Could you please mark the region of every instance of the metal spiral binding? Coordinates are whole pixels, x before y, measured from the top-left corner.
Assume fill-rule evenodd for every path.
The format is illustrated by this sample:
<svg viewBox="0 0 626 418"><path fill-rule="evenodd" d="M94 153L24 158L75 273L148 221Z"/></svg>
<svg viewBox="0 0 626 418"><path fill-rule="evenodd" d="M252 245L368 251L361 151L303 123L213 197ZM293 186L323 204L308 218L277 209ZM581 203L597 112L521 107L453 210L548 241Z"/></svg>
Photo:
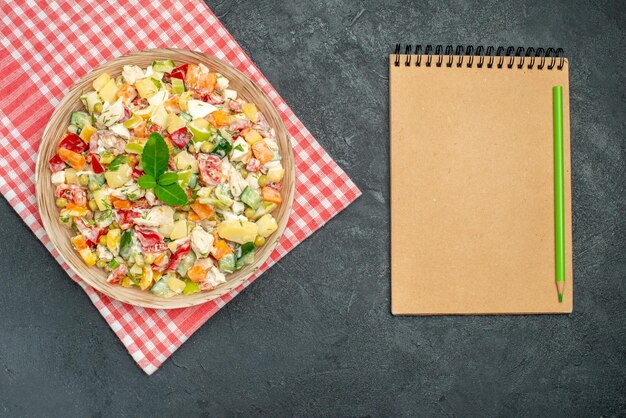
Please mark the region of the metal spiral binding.
<svg viewBox="0 0 626 418"><path fill-rule="evenodd" d="M467 46L459 45L455 47L451 45L441 46L428 44L424 47L420 44L416 44L414 50L411 44L406 44L404 51L405 58L404 66L411 66L415 56L415 66L419 67L423 65L427 67L435 66L440 67L444 64L444 56L449 56L444 66L452 67L456 59L456 67L462 67L465 61L467 68L472 68L475 64L477 68L481 68L486 64L486 68L493 68L494 64L499 69L503 68L512 69L516 58L520 58L517 64L518 69L524 68L524 64L528 61L527 68L531 69L536 68L543 71L544 67L551 71L555 66L559 70L563 69L565 60L563 48L550 48L546 50L542 48L506 47L500 46L496 48L492 46ZM401 66L401 44L396 44L394 66Z"/></svg>

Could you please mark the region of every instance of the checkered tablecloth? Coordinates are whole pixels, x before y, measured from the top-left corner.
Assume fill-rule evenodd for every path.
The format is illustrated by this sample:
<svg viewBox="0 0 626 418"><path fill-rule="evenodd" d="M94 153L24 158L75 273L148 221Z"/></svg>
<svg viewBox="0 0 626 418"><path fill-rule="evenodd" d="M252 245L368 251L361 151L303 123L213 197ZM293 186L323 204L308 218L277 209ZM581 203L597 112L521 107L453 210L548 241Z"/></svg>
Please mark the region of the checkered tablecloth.
<svg viewBox="0 0 626 418"><path fill-rule="evenodd" d="M39 0L1 2L0 49L0 191L26 223L73 279L81 286L137 363L147 374L151 374L207 320L253 281L258 274L229 294L198 307L173 310L155 310L139 308L112 300L82 283L61 259L43 229L37 210L35 195L35 161L43 130L54 108L73 84L94 67L112 58L132 51L160 47L172 47L202 51L229 62L252 79L266 93L280 113L290 134L296 161L297 181L292 215L278 247L261 269L266 270L360 195L360 191L317 142L215 16L201 1L172 1L152 2L103 0L72 2Z"/></svg>

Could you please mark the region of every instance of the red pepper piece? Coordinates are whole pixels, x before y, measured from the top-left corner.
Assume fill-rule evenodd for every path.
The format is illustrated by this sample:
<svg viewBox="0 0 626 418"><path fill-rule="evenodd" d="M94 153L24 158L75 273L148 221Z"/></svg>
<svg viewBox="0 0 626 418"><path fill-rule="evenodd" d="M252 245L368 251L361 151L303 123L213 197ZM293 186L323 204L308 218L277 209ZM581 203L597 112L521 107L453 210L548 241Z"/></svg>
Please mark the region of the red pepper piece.
<svg viewBox="0 0 626 418"><path fill-rule="evenodd" d="M187 127L182 127L171 134L170 138L174 145L180 149L183 149L188 143L191 137L188 133Z"/></svg>
<svg viewBox="0 0 626 418"><path fill-rule="evenodd" d="M189 254L191 248L191 244L189 242L185 242L178 247L176 251L171 257L168 265L167 266L166 270L171 271L175 270L179 264L182 260L184 258Z"/></svg>
<svg viewBox="0 0 626 418"><path fill-rule="evenodd" d="M82 153L88 149L88 144L83 141L79 136L73 133L68 133L61 141L59 144L59 148L64 148L77 153Z"/></svg>
<svg viewBox="0 0 626 418"><path fill-rule="evenodd" d="M55 173L60 171L66 168L66 164L57 153L49 160L49 166L52 172Z"/></svg>
<svg viewBox="0 0 626 418"><path fill-rule="evenodd" d="M161 234L156 231L148 229L136 229L136 234L144 252L149 253L153 253L165 251L167 249L167 245L165 243Z"/></svg>
<svg viewBox="0 0 626 418"><path fill-rule="evenodd" d="M92 153L91 158L91 162L92 168L95 174L100 174L104 173L104 169L100 163L99 162L96 155Z"/></svg>

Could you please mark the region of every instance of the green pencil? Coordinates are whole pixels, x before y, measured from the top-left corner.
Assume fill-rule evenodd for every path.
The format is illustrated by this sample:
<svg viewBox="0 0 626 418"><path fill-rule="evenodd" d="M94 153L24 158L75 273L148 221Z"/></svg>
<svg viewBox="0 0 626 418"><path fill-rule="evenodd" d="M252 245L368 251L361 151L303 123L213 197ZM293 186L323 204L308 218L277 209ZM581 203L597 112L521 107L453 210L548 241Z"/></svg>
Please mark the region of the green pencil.
<svg viewBox="0 0 626 418"><path fill-rule="evenodd" d="M559 302L562 302L565 282L565 242L564 219L564 173L563 150L563 103L562 86L554 86L553 91L554 148L554 198L555 232L555 279L559 298Z"/></svg>

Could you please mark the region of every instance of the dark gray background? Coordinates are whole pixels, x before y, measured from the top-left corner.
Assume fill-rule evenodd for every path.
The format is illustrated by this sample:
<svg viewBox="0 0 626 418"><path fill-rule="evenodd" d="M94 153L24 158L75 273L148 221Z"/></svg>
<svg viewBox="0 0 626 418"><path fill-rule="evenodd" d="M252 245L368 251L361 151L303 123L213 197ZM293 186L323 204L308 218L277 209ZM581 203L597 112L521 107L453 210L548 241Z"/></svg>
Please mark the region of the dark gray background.
<svg viewBox="0 0 626 418"><path fill-rule="evenodd" d="M516 1L476 3L454 0L410 4L404 1L268 1L207 2L312 133L363 190L362 197L296 249L202 327L153 377L145 377L82 291L68 277L7 204L0 198L0 267L3 289L0 293L0 415L113 416L255 415L560 416L626 416L626 312L625 308L626 238L624 103L625 2L621 1ZM571 316L433 317L394 318L390 315L389 278L388 96L387 56L397 42L562 47L570 59L574 229L575 309Z"/></svg>

